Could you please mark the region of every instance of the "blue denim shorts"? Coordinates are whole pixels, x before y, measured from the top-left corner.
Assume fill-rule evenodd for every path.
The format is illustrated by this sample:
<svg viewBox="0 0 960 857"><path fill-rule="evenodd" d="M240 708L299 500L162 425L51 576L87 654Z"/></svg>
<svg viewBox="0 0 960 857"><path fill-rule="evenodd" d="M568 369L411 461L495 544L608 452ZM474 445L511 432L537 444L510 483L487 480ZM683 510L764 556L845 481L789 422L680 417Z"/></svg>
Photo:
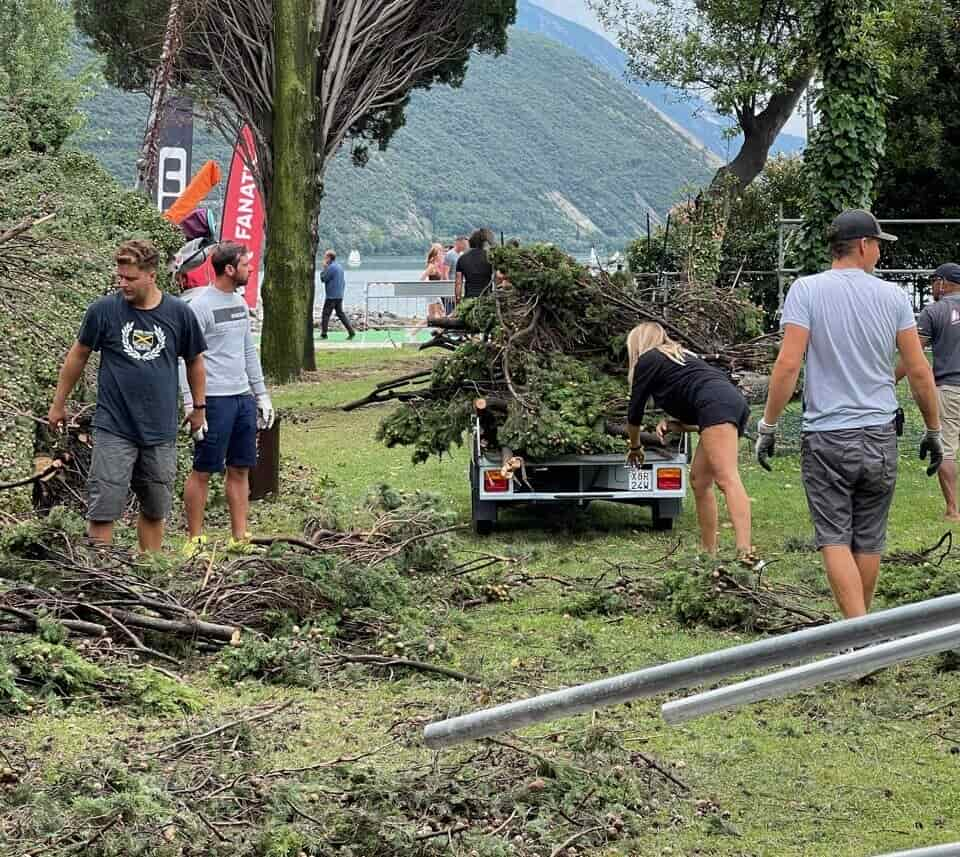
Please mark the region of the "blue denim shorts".
<svg viewBox="0 0 960 857"><path fill-rule="evenodd" d="M257 411L254 396L247 394L232 396L211 396L206 398L206 417L209 431L203 441L195 444L193 466L194 471L208 473L222 473L225 467L252 468L256 465L257 455L256 443L257 423Z"/></svg>

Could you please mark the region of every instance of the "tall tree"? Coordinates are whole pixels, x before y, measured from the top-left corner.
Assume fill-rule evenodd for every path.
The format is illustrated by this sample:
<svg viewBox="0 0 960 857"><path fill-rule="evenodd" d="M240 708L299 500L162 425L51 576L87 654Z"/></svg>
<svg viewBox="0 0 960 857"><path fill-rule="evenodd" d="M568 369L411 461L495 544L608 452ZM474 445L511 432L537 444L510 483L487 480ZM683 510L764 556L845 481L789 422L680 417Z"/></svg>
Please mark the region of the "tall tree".
<svg viewBox="0 0 960 857"><path fill-rule="evenodd" d="M587 0L627 55L629 71L637 78L660 82L687 93L706 96L720 115L731 118L744 137L735 158L718 170L709 188L699 195L691 226L690 250L684 266L690 280L700 284L713 284L718 276L724 234L733 199L761 173L772 145L797 105L814 72L815 56L807 22L803 13L810 0L653 0L649 3L636 0Z"/></svg>
<svg viewBox="0 0 960 857"><path fill-rule="evenodd" d="M308 337L318 238L317 223L327 166L345 142L352 144L355 162L364 163L367 145L385 146L402 123L411 90L439 83L460 85L471 50L502 52L506 47L506 29L515 17L515 0L209 0L187 10L175 81L206 101L208 118L232 139L242 124L250 123L257 141L256 170L267 204L267 267L264 291L263 357L266 370L279 380L289 380L313 360L312 337ZM107 58L107 77L125 88L145 88L158 61L170 0L77 0L79 26Z"/></svg>
<svg viewBox="0 0 960 857"><path fill-rule="evenodd" d="M720 115L729 118L742 133L744 139L734 159L718 171L716 182L729 173L740 187L746 187L763 169L773 142L795 110L815 68L814 45L803 13L810 0L654 0L642 3L637 0L587 0L607 29L615 35L628 60L628 69L635 78L659 82L686 93L706 96Z"/></svg>
<svg viewBox="0 0 960 857"><path fill-rule="evenodd" d="M804 155L805 199L802 207L804 220L797 246L800 265L803 272L819 271L827 262L826 231L833 218L845 208L870 208L886 137L885 109L888 62L885 49L874 30L881 4L875 0L821 0L811 12L811 28L816 33L822 86L817 101L820 123Z"/></svg>

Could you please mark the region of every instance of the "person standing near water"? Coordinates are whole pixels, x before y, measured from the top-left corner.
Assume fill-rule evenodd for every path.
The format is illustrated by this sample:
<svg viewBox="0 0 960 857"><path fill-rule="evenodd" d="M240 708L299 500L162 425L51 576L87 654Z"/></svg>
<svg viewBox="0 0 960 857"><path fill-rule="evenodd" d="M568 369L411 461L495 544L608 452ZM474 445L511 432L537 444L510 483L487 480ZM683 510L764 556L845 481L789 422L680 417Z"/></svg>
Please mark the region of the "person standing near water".
<svg viewBox="0 0 960 857"><path fill-rule="evenodd" d="M355 332L343 310L343 302L346 285L345 274L342 267L336 260L336 254L332 249L325 252L321 280L325 287L325 297L322 311L321 330L321 339L327 339L329 321L331 314L335 312L348 334L348 339L354 339Z"/></svg>

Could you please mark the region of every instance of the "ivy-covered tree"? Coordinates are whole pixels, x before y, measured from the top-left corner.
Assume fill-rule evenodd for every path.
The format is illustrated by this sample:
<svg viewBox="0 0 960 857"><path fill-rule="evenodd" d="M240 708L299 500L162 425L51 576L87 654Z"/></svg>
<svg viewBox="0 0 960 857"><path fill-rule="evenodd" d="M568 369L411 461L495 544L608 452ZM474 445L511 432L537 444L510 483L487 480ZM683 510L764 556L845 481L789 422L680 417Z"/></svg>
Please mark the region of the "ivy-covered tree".
<svg viewBox="0 0 960 857"><path fill-rule="evenodd" d="M506 29L514 19L516 0L222 0L211 0L186 10L173 81L206 101L208 118L232 140L241 124L250 123L256 139L256 170L266 200L268 255L264 291L263 359L266 370L279 380L289 380L314 359L310 326L318 240L317 223L327 166L345 141L351 141L356 162L363 163L368 145L385 146L402 123L411 90L440 83L457 85L462 81L471 50L502 52L506 47ZM106 77L125 89L146 89L159 59L170 0L77 0L78 25L107 57Z"/></svg>
<svg viewBox="0 0 960 857"><path fill-rule="evenodd" d="M833 218L846 208L870 208L885 142L885 109L888 62L885 49L875 32L880 3L857 0L820 0L818 6L811 9L811 27L816 37L819 70L822 86L817 101L820 122L804 155L805 199L803 206L804 221L797 244L799 264L803 272L819 271L827 262L826 230Z"/></svg>
<svg viewBox="0 0 960 857"><path fill-rule="evenodd" d="M774 141L796 108L813 74L815 56L811 31L805 13L811 0L654 0L642 3L635 0L587 0L628 56L629 70L637 78L660 82L687 92L706 96L722 116L729 117L742 133L744 139L734 159L718 170L710 187L700 194L685 269L690 279L701 286L715 282L719 271L721 247L733 199L761 173Z"/></svg>

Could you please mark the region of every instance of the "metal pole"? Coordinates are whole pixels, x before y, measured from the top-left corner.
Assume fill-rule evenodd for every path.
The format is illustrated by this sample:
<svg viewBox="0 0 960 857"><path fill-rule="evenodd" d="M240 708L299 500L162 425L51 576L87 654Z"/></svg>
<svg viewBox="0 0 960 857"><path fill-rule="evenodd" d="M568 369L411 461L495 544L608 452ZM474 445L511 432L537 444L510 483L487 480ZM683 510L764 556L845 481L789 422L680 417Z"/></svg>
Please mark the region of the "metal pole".
<svg viewBox="0 0 960 857"><path fill-rule="evenodd" d="M678 724L713 712L735 708L757 701L781 697L831 681L855 679L873 670L916 658L960 647L960 624L954 624L880 644L813 663L795 667L665 704L661 709L664 719L671 724Z"/></svg>
<svg viewBox="0 0 960 857"><path fill-rule="evenodd" d="M427 726L423 737L428 747L437 748L497 734L537 722L585 712L601 707L683 688L688 688L753 669L801 662L818 655L835 652L851 646L903 636L960 621L960 593L878 612L867 616L832 623L676 661L459 716Z"/></svg>
<svg viewBox="0 0 960 857"><path fill-rule="evenodd" d="M784 275L785 259L784 236L783 230L784 228L783 207L781 203L779 207L778 226L778 269L777 273L778 285L778 307L777 312L778 316L782 313L784 301Z"/></svg>
<svg viewBox="0 0 960 857"><path fill-rule="evenodd" d="M883 855L879 855L879 857L960 857L960 843L949 844L922 848L905 851L900 851Z"/></svg>

